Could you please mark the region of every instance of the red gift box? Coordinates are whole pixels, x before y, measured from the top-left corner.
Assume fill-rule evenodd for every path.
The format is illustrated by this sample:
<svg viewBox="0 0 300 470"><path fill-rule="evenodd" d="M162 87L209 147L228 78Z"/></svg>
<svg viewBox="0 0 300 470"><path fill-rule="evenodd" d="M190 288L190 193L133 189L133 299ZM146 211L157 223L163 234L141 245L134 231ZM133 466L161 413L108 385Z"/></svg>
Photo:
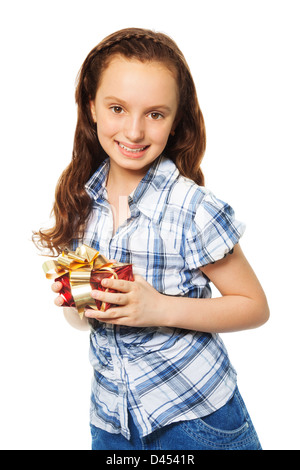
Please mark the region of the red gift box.
<svg viewBox="0 0 300 470"><path fill-rule="evenodd" d="M43 269L48 279L55 279L55 281L60 281L63 285L62 289L60 293L64 300L63 306L76 307L81 318L83 317L85 308L92 308L104 311L111 307L111 304L102 302L94 299L90 296L92 289L112 292L116 292L115 290L105 289L100 282L105 278L113 278L131 281L134 280L131 264L127 264L110 261L93 248L83 244L77 248L74 252L66 250L54 261L46 261L43 265Z"/></svg>
<svg viewBox="0 0 300 470"><path fill-rule="evenodd" d="M91 289L96 290L112 292L117 292L116 290L104 288L101 283L103 279L108 278L116 277L123 280L133 281L134 279L132 269L132 265L124 265L122 266L112 266L111 269L115 272L116 276L114 277L110 271L92 271L91 274L90 281ZM72 295L69 277L69 273L67 273L62 276L55 279L63 284L60 294L63 298L64 302L62 306L72 307L76 307L75 302ZM116 306L109 303L104 303L98 300L95 300L96 305L98 310L105 311L111 307Z"/></svg>

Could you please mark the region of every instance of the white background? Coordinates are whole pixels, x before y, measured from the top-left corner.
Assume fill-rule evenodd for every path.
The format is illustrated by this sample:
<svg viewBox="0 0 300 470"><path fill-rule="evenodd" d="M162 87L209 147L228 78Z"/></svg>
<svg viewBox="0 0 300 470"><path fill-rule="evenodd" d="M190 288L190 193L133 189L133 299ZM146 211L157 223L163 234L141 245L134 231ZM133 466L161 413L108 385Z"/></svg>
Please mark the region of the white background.
<svg viewBox="0 0 300 470"><path fill-rule="evenodd" d="M271 309L271 321L257 330L222 335L239 377L239 386L265 449L300 449L300 440L297 422L299 418L299 191L299 126L300 122L299 67L299 2L291 0L199 0L103 1L86 0L18 1L2 2L0 15L1 53L1 270L0 381L0 445L2 449L90 449L89 398L92 371L88 360L89 334L72 329L63 318L61 310L54 306L50 283L42 272L42 259L31 242L31 231L44 225L49 219L57 179L70 160L76 119L74 96L76 74L88 52L106 35L122 27L137 26L163 31L173 37L187 58L197 86L200 104L206 121L208 144L203 166L207 186L219 197L233 205L237 217L248 224L241 245L265 289Z"/></svg>

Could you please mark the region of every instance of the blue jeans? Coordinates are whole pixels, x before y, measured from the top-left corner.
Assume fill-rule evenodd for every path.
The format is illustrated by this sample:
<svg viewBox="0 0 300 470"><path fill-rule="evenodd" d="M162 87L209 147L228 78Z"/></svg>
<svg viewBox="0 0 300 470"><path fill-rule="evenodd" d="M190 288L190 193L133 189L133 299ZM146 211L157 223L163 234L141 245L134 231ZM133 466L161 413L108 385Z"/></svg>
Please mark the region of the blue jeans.
<svg viewBox="0 0 300 470"><path fill-rule="evenodd" d="M92 443L92 450L262 450L259 440L244 403L238 389L236 389L234 395L223 407L211 414L202 418L186 421L181 421L164 427L143 438L139 437L136 427L129 412L129 428L131 433L131 437L130 441L120 434L112 434L91 425Z"/></svg>

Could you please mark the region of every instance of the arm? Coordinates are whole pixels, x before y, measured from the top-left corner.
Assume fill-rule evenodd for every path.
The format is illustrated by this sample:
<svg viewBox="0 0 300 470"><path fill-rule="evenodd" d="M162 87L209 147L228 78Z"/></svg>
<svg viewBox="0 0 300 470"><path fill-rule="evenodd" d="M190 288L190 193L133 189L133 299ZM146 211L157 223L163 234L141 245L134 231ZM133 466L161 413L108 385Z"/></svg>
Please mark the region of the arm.
<svg viewBox="0 0 300 470"><path fill-rule="evenodd" d="M233 254L215 263L201 268L202 272L206 275L217 288L222 296L214 299L190 299L190 308L184 308L185 315L180 314L180 307L183 307L183 302L177 303L173 302L176 326L184 328L199 330L213 333L238 331L258 327L265 323L269 317L269 310L266 298L263 290L255 274L243 253L239 245L235 245ZM185 299L178 299L181 301Z"/></svg>
<svg viewBox="0 0 300 470"><path fill-rule="evenodd" d="M87 317L83 317L82 320L80 318L78 314L78 312L76 308L66 307L63 308L63 313L65 318L70 325L76 329L85 331L90 329L90 328ZM62 287L62 284L58 281L52 284L52 291L56 293L59 293ZM63 301L63 299L59 296L54 300L55 305L60 306L62 305Z"/></svg>
<svg viewBox="0 0 300 470"><path fill-rule="evenodd" d="M267 321L269 316L269 310L266 298L261 286L245 257L239 245L236 245L233 254L213 264L203 267L202 271L214 284L220 292L223 297L211 299L199 299L167 296L159 293L142 278L137 276L135 282L122 281L110 279L105 281L105 286L116 289L120 292L116 294L97 291L92 292L93 297L111 303L118 304L118 308L112 308L104 312L86 310L86 316L110 323L134 326L162 326L182 328L212 333L236 331L258 327Z"/></svg>
<svg viewBox="0 0 300 470"><path fill-rule="evenodd" d="M63 313L65 318L70 325L76 329L84 331L90 330L90 327L88 321L86 317L80 318L78 312L76 308L68 307L64 307L63 309Z"/></svg>

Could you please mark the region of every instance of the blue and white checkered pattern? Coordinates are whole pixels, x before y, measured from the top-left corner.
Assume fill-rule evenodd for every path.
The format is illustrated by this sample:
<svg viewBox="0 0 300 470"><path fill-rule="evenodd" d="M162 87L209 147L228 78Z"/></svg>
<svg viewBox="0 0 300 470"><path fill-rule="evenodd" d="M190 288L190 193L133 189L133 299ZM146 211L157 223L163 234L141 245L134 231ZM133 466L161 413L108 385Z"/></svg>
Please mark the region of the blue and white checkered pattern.
<svg viewBox="0 0 300 470"><path fill-rule="evenodd" d="M94 247L107 257L122 262L133 264L134 272L140 274L158 291L167 295L200 298L212 297L209 281L199 268L223 258L239 240L245 229L243 224L235 220L232 208L215 197L211 192L180 175L174 163L161 155L154 163L136 189L128 198L131 217L113 233L113 219L105 187L109 166L109 160L105 161L85 186L93 201L93 209L82 242ZM219 335L172 328L137 328L99 323L99 328L91 333L90 361L94 369L91 406L91 423L111 433L122 433L126 438L130 438L127 423L127 409L132 415L142 437L156 429L174 422L197 418L211 413L225 404L232 395L236 385L236 373L228 358L227 352ZM79 241L74 241L74 249Z"/></svg>

